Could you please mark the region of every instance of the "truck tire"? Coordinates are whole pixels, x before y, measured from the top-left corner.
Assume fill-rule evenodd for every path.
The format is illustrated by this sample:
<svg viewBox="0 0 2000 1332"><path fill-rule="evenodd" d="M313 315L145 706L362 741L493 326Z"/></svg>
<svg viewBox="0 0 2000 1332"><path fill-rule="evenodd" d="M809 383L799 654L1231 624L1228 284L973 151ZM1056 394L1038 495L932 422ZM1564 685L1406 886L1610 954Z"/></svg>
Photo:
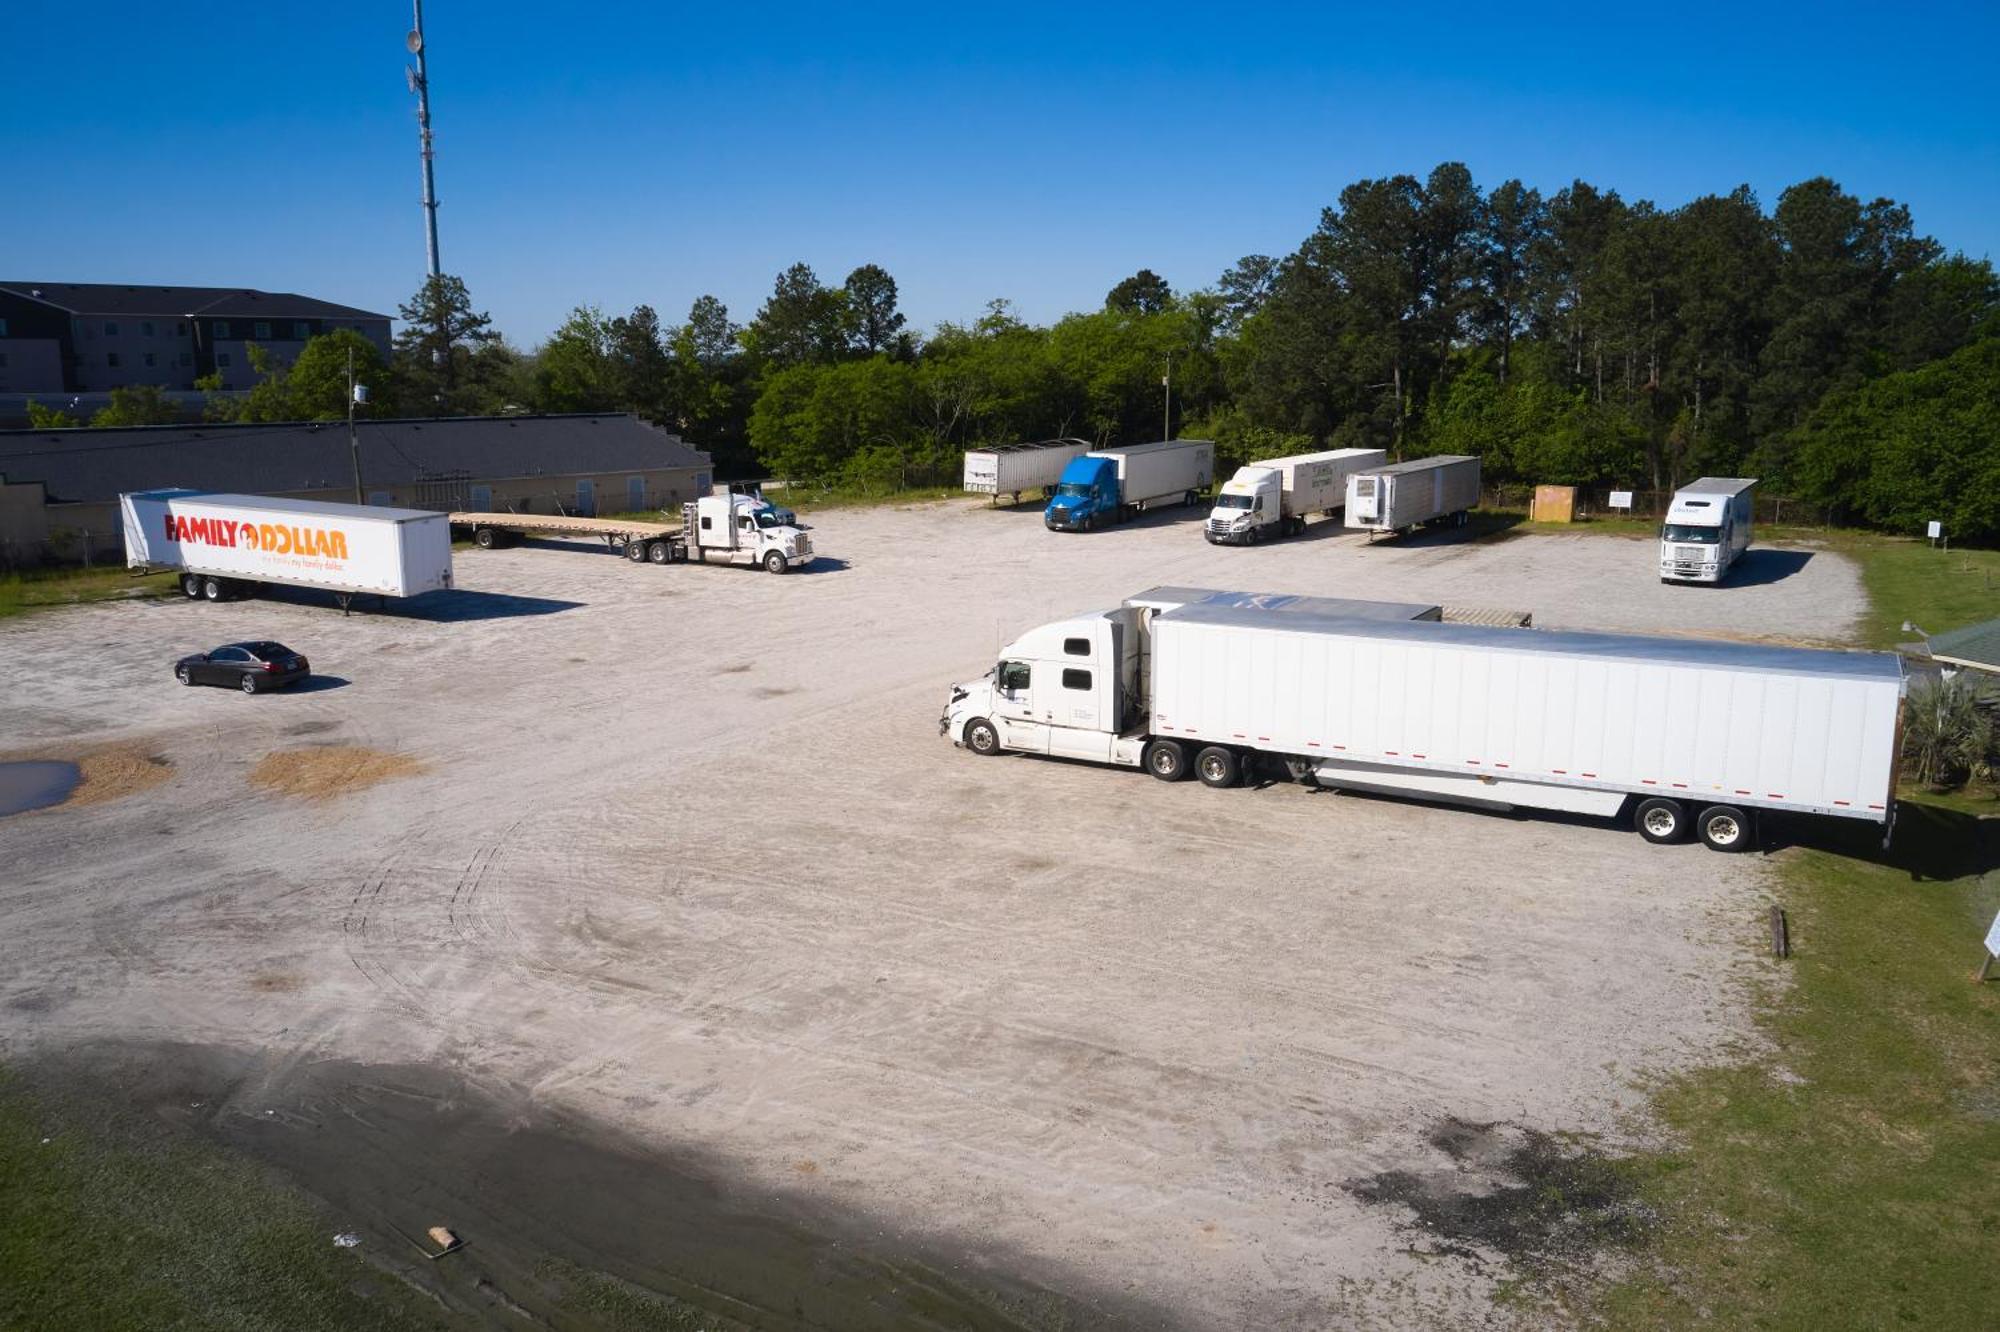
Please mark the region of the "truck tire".
<svg viewBox="0 0 2000 1332"><path fill-rule="evenodd" d="M475 546L481 549L488 550L494 549L500 544L499 535L494 529L482 527L475 529L472 539Z"/></svg>
<svg viewBox="0 0 2000 1332"><path fill-rule="evenodd" d="M204 599L210 602L218 602L227 598L228 590L226 581L213 577L207 577L202 580L201 592Z"/></svg>
<svg viewBox="0 0 2000 1332"><path fill-rule="evenodd" d="M974 753L983 756L995 756L1002 750L996 728L987 720L980 718L967 723L963 733L965 746Z"/></svg>
<svg viewBox="0 0 2000 1332"><path fill-rule="evenodd" d="M1703 843L1711 850L1734 853L1749 849L1752 839L1749 819L1742 810L1726 805L1714 805L1702 810L1697 820L1697 830Z"/></svg>
<svg viewBox="0 0 2000 1332"><path fill-rule="evenodd" d="M1196 755L1194 767L1197 775L1204 785L1217 789L1224 789L1237 785L1241 777L1241 765L1237 754L1225 746L1207 746Z"/></svg>
<svg viewBox="0 0 2000 1332"><path fill-rule="evenodd" d="M646 556L652 563L664 565L672 561L672 545L666 540L657 540L647 544L646 551Z"/></svg>
<svg viewBox="0 0 2000 1332"><path fill-rule="evenodd" d="M181 586L186 598L192 600L200 600L202 593L202 580L200 576L192 573L186 573L181 576Z"/></svg>
<svg viewBox="0 0 2000 1332"><path fill-rule="evenodd" d="M1686 840L1690 821L1686 807L1680 801L1667 798L1655 797L1640 802L1633 813L1634 827L1644 840L1659 845L1677 844Z"/></svg>
<svg viewBox="0 0 2000 1332"><path fill-rule="evenodd" d="M785 573L788 567L786 559L782 552L774 550L767 553L763 558L763 567L768 572L781 575Z"/></svg>
<svg viewBox="0 0 2000 1332"><path fill-rule="evenodd" d="M630 561L636 563L644 563L648 557L648 543L641 539L634 539L626 542L623 548L623 555Z"/></svg>
<svg viewBox="0 0 2000 1332"><path fill-rule="evenodd" d="M1168 782L1178 782L1190 775L1185 748L1176 740L1155 739L1147 744L1142 754L1142 762L1147 771L1157 779Z"/></svg>

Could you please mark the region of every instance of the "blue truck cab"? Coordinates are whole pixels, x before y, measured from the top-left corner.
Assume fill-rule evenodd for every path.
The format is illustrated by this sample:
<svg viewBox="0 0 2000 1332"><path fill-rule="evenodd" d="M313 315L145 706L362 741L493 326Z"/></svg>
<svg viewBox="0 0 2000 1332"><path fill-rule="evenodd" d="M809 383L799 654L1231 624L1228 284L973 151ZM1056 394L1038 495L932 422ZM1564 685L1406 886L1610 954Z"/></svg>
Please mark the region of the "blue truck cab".
<svg viewBox="0 0 2000 1332"><path fill-rule="evenodd" d="M1064 469L1044 515L1045 526L1053 530L1087 530L1102 522L1116 521L1121 506L1120 483L1116 459L1086 455L1072 459Z"/></svg>

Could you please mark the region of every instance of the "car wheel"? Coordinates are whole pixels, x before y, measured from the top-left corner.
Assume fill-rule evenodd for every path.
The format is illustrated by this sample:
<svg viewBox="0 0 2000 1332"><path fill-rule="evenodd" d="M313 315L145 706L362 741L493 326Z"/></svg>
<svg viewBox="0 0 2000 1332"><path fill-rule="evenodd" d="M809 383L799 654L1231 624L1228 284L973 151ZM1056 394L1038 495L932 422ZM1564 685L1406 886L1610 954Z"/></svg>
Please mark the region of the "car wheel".
<svg viewBox="0 0 2000 1332"><path fill-rule="evenodd" d="M201 591L204 599L211 602L218 602L224 599L226 594L226 589L222 580L211 577L203 580Z"/></svg>
<svg viewBox="0 0 2000 1332"><path fill-rule="evenodd" d="M1751 840L1749 819L1743 811L1727 805L1715 805L1703 810L1697 822L1697 830L1703 843L1712 850L1723 852L1739 852L1748 848Z"/></svg>
<svg viewBox="0 0 2000 1332"><path fill-rule="evenodd" d="M783 575L787 570L787 563L785 557L781 552L774 550L767 553L763 560L763 566L768 573Z"/></svg>
<svg viewBox="0 0 2000 1332"><path fill-rule="evenodd" d="M184 686L191 686L195 683L191 671L186 665L177 665L174 672L176 679Z"/></svg>
<svg viewBox="0 0 2000 1332"><path fill-rule="evenodd" d="M974 753L983 756L993 756L1000 752L1000 743L997 731L990 722L984 719L976 719L968 723L964 731L965 744Z"/></svg>
<svg viewBox="0 0 2000 1332"><path fill-rule="evenodd" d="M239 687L246 694L257 694L260 689L258 678L254 675L246 674L241 677Z"/></svg>
<svg viewBox="0 0 2000 1332"><path fill-rule="evenodd" d="M1222 746L1209 746L1198 752L1195 761L1195 770L1203 784L1212 788L1221 789L1235 786L1240 779L1241 769L1239 760L1234 751Z"/></svg>
<svg viewBox="0 0 2000 1332"><path fill-rule="evenodd" d="M1634 813L1634 826L1643 839L1651 843L1665 845L1684 841L1687 834L1688 817L1686 809L1679 801L1666 798L1651 798L1640 802Z"/></svg>
<svg viewBox="0 0 2000 1332"><path fill-rule="evenodd" d="M181 586L186 599L197 600L201 597L202 589L202 581L199 575L191 574L184 574L181 578Z"/></svg>
<svg viewBox="0 0 2000 1332"><path fill-rule="evenodd" d="M660 540L649 543L647 550L647 556L653 564L668 564L672 558L672 546L668 541Z"/></svg>
<svg viewBox="0 0 2000 1332"><path fill-rule="evenodd" d="M1184 747L1176 740L1155 739L1148 744L1142 754L1142 762L1148 772L1159 780L1173 783L1182 780L1189 774Z"/></svg>

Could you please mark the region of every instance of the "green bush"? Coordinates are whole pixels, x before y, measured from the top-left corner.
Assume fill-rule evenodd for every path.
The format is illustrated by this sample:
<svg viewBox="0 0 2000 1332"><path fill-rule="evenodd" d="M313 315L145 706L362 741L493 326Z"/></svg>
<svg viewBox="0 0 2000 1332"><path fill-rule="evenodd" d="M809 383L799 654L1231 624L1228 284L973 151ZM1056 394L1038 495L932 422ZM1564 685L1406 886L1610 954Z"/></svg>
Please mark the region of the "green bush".
<svg viewBox="0 0 2000 1332"><path fill-rule="evenodd" d="M1920 683L1911 690L1906 704L1903 759L1909 764L1909 775L1921 784L1937 789L1951 789L1987 772L1994 738L1992 719L1981 705L1981 689L1971 676L1963 673Z"/></svg>

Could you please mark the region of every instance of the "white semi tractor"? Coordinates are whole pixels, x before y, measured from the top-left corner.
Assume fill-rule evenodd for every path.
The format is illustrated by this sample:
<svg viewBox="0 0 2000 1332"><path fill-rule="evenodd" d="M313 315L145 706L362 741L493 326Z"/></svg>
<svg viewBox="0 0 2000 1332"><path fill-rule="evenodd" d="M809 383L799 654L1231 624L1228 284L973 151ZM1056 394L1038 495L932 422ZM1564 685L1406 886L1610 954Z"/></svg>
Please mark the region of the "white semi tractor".
<svg viewBox="0 0 2000 1332"><path fill-rule="evenodd" d="M128 565L134 569L175 571L187 598L220 601L249 593L262 583L331 591L344 610L355 596L410 597L453 586L451 535L447 515L437 512L180 489L122 493L119 503Z"/></svg>
<svg viewBox="0 0 2000 1332"><path fill-rule="evenodd" d="M1719 583L1736 560L1747 550L1751 540L1755 478L1702 478L1675 492L1660 536L1659 569L1661 582Z"/></svg>
<svg viewBox="0 0 2000 1332"><path fill-rule="evenodd" d="M1753 845L1759 810L1891 824L1904 676L1897 656L1639 636L1488 627L1412 618L1404 607L1379 615L1177 600L1157 588L1147 601L1044 625L1009 644L983 678L952 687L939 732L976 754L1044 754L1145 769L1166 782L1194 775L1210 787L1234 787L1252 765L1312 784L1491 808L1531 808L1607 817L1626 814L1646 841L1671 844L1695 834L1713 850L1738 852Z"/></svg>
<svg viewBox="0 0 2000 1332"><path fill-rule="evenodd" d="M1359 470L1349 477L1345 506L1345 526L1377 533L1403 534L1422 526L1441 524L1464 525L1469 510L1478 505L1481 482L1481 460L1472 456L1443 455Z"/></svg>
<svg viewBox="0 0 2000 1332"><path fill-rule="evenodd" d="M1091 450L1091 442L1070 437L968 450L964 457L963 487L966 492L996 496L1007 494L1017 503L1025 492L1040 491L1045 499L1051 496L1069 462Z"/></svg>
<svg viewBox="0 0 2000 1332"><path fill-rule="evenodd" d="M1356 472L1386 465L1387 455L1384 450L1351 448L1267 460L1244 465L1221 488L1203 533L1210 544L1251 544L1304 532L1308 515L1319 512L1330 518L1346 504L1348 478Z"/></svg>
<svg viewBox="0 0 2000 1332"><path fill-rule="evenodd" d="M712 494L683 504L679 524L645 520L484 512L455 512L449 515L451 525L484 549L507 545L525 535L578 536L600 539L621 551L630 562L664 564L690 561L754 566L778 574L810 564L816 556L807 529L790 510L779 508L756 494Z"/></svg>

